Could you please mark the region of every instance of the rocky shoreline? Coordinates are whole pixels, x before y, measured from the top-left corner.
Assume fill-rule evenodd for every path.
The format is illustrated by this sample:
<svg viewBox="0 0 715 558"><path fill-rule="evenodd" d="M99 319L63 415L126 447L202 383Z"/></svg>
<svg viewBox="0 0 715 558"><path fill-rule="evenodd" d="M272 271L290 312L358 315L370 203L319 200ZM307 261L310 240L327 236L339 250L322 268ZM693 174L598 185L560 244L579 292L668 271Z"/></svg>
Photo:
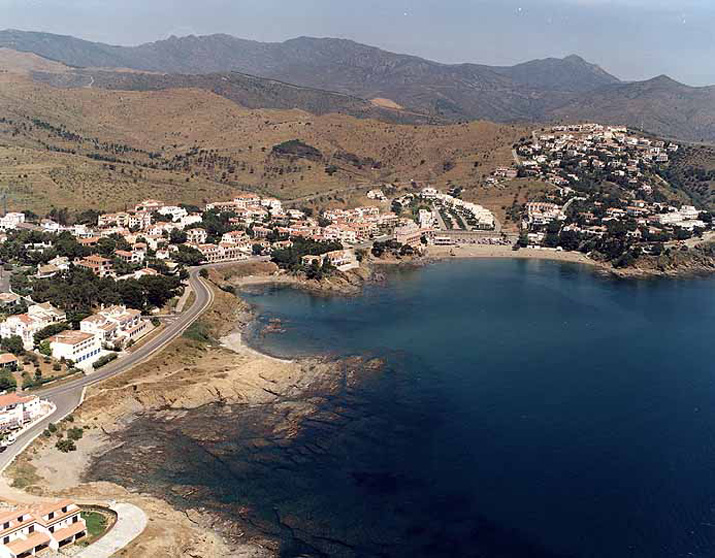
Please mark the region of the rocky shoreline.
<svg viewBox="0 0 715 558"><path fill-rule="evenodd" d="M218 442L218 431L194 427L187 417L198 416L252 417L270 428L261 435L290 438L298 434L303 422L321 412L321 405L333 393L381 369L381 362L346 359L339 362L322 359L281 360L264 355L246 346L241 339L242 331L255 317L250 306L226 290L226 276L213 273L215 304L187 333L149 361L126 373L89 389L84 404L73 414L74 425L83 427L86 433L72 454L62 454L54 446L54 439L39 438L8 471L8 483L36 495L105 498L117 498L132 502L146 510L152 519L150 528L124 551L132 555L149 555L167 558L180 555L199 557L240 556L260 558L278 555L280 544L277 539L243 523L239 514L236 521L228 521L225 514L193 503L200 501L201 486L152 487L136 464L143 463L147 476L155 466L163 466L167 447L135 436L133 426L139 424L163 425L166 432L179 432L182 439L194 440L191 447ZM348 288L340 287L329 292L342 292Z"/></svg>
<svg viewBox="0 0 715 558"><path fill-rule="evenodd" d="M261 558L280 554L282 531L272 531L273 519L256 521L249 510L233 506L224 507L199 505L207 490L199 483L153 484L153 479L168 457L181 460L180 452L171 456L167 449L184 444L193 452L198 447L210 452L223 444L220 425L229 419L233 425L232 435L241 435L240 424L255 436L255 444L263 440L290 440L299 436L304 422L329 424L335 417L333 410L324 417L329 396L356 385L383 369L379 360L345 359L339 362L316 358L289 361L266 356L246 346L242 339L246 327L255 320L253 308L234 294L244 288L272 284L301 288L317 295L358 296L367 283L385 281L381 266L393 265L420 267L438 259L433 254L425 258L372 262L353 272L341 273L320 282L282 273L272 264L241 264L209 272L216 296L214 305L187 333L145 364L89 389L85 402L74 415L75 424L85 428L86 435L77 443L78 451L71 455L58 453L53 441L42 437L10 467L8 475L15 488L44 496L123 499L144 508L152 519L150 527L126 552L168 558L179 554L197 557L241 556ZM638 259L638 267L617 270L591 261L594 271L624 278L677 277L715 272L713 257L692 250L661 258ZM202 417L195 425L194 417Z"/></svg>

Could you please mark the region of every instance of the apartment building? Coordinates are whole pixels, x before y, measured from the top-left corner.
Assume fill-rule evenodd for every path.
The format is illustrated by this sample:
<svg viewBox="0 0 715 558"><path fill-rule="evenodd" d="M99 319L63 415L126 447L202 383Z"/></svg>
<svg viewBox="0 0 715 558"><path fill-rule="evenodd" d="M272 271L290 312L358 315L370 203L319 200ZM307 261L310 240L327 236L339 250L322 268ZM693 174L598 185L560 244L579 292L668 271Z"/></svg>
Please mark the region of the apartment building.
<svg viewBox="0 0 715 558"><path fill-rule="evenodd" d="M195 228L186 230L187 242L191 244L203 244L207 241L208 234L206 230L202 228Z"/></svg>
<svg viewBox="0 0 715 558"><path fill-rule="evenodd" d="M0 558L21 558L35 555L44 550L48 549L56 551L86 536L87 528L79 507L72 500L63 500L53 503L44 503L7 512L0 515Z"/></svg>
<svg viewBox="0 0 715 558"><path fill-rule="evenodd" d="M0 395L0 432L4 432L21 428L26 424L32 422L45 414L49 411L38 397L33 395L23 396L16 393L8 393L10 394Z"/></svg>
<svg viewBox="0 0 715 558"><path fill-rule="evenodd" d="M78 364L89 360L93 360L101 353L101 342L99 337L94 334L82 331L66 330L48 339L52 353L52 357L58 360L63 359L70 360Z"/></svg>
<svg viewBox="0 0 715 558"><path fill-rule="evenodd" d="M0 337L20 336L25 350L32 350L34 346L34 335L44 328L54 323L62 322L66 320L66 313L54 307L48 302L29 307L27 313L10 316L4 322L0 323Z"/></svg>
<svg viewBox="0 0 715 558"><path fill-rule="evenodd" d="M233 244L221 243L217 245L213 244L197 244L192 246L204 255L205 262L209 263L216 263L234 261L236 261L247 258L246 252L242 246Z"/></svg>
<svg viewBox="0 0 715 558"><path fill-rule="evenodd" d="M86 333L94 335L100 340L101 345L108 349L118 345L123 347L131 341L135 341L151 331L151 324L146 320L142 319L140 310L129 309L124 306L117 305L102 309L97 314L88 317L80 322L80 331Z"/></svg>
<svg viewBox="0 0 715 558"><path fill-rule="evenodd" d="M77 266L88 269L101 278L113 274L112 261L109 259L96 254L94 254L76 262Z"/></svg>

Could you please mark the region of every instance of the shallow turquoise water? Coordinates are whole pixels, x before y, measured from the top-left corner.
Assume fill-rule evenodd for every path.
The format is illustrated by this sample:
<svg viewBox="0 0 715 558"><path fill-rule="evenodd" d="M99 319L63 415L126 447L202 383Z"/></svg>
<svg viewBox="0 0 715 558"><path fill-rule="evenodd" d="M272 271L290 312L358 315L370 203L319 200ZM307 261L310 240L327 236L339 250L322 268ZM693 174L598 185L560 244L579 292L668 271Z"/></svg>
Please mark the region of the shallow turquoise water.
<svg viewBox="0 0 715 558"><path fill-rule="evenodd" d="M619 281L601 278L583 267L545 262L484 260L444 263L417 270L395 272L385 286L370 286L363 297L351 298L318 298L290 289L268 289L248 297L263 312L259 325L280 317L287 332L281 335L254 336L252 342L270 353L289 356L305 354L377 354L388 359L386 374L366 381L364 392L344 394L346 405L361 416L360 425L321 441L328 454L294 466L282 484L256 470L240 497L254 499L280 489L284 506L294 506L327 532L338 532L345 555L424 556L503 556L664 557L715 556L715 281L709 279L676 281Z"/></svg>

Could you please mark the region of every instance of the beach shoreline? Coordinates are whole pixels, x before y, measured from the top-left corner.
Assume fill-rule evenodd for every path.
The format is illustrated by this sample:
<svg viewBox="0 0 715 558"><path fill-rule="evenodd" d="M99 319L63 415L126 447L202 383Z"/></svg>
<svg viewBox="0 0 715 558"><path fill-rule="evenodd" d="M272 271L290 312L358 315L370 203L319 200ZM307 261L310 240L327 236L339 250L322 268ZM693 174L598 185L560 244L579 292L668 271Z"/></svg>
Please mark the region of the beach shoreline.
<svg viewBox="0 0 715 558"><path fill-rule="evenodd" d="M555 249L548 249L522 248L516 251L510 246L473 244L475 245L440 246L430 246L425 257L427 261L436 260L463 259L510 259L533 260L545 260L570 263L576 263L591 266L602 266L598 262L579 252L560 251Z"/></svg>

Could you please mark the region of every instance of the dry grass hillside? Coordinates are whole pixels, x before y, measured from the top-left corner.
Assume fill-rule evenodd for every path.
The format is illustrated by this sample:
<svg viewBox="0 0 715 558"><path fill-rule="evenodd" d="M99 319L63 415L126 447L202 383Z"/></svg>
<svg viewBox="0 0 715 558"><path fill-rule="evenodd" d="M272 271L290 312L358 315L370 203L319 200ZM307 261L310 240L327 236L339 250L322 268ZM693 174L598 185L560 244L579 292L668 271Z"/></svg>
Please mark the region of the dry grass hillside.
<svg viewBox="0 0 715 558"><path fill-rule="evenodd" d="M438 126L398 125L335 114L319 116L296 110L247 109L204 90L178 89L150 92L109 91L92 88L58 89L10 72L0 75L0 181L14 181L13 193L34 209L43 210L51 206L118 208L150 195L177 202L200 202L206 199L227 197L237 190L251 190L302 203L314 201L347 203L373 185L390 182L408 186L411 180L438 186L460 185L478 199L482 177L497 166L511 163L511 145L527 131L522 127L479 122ZM274 152L274 146L297 139L318 151L308 158L302 152Z"/></svg>
<svg viewBox="0 0 715 558"><path fill-rule="evenodd" d="M61 63L49 60L32 53L23 53L11 49L0 47L0 73L27 73L37 71L56 73L63 73L69 71L70 68Z"/></svg>

